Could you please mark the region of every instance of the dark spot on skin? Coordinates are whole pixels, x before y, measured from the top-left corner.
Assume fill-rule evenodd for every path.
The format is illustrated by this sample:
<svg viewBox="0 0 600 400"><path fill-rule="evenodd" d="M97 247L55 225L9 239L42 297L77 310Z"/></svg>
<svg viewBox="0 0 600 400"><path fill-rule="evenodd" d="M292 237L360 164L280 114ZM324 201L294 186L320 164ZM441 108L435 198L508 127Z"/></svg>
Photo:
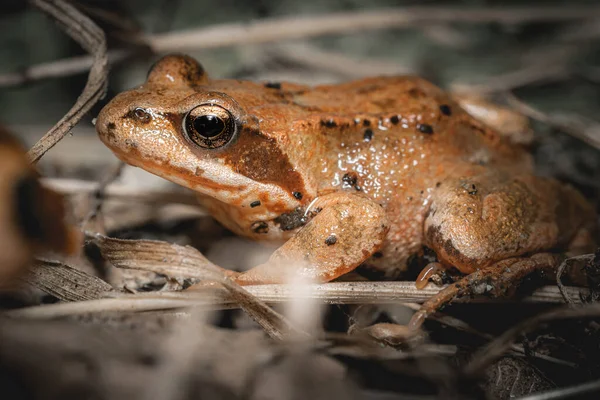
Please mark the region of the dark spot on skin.
<svg viewBox="0 0 600 400"><path fill-rule="evenodd" d="M337 244L337 237L334 235L329 235L325 240L325 244L329 246L334 245L336 242Z"/></svg>
<svg viewBox="0 0 600 400"><path fill-rule="evenodd" d="M435 186L437 187L435 188L439 188L441 186L441 182L436 182Z"/></svg>
<svg viewBox="0 0 600 400"><path fill-rule="evenodd" d="M42 222L42 213L41 202L42 190L38 181L32 175L19 180L16 184L14 190L15 202L16 210L15 215L17 220L17 224L27 238L37 240L43 239L45 232Z"/></svg>
<svg viewBox="0 0 600 400"><path fill-rule="evenodd" d="M450 106L445 104L443 104L439 106L441 113L447 116L450 116L452 113Z"/></svg>
<svg viewBox="0 0 600 400"><path fill-rule="evenodd" d="M371 123L370 120L366 119L364 120L363 121L363 126L368 127L372 124Z"/></svg>
<svg viewBox="0 0 600 400"><path fill-rule="evenodd" d="M474 185L476 184L468 183L463 183L462 182L461 187L466 190L469 195L473 195L477 194L477 187Z"/></svg>
<svg viewBox="0 0 600 400"><path fill-rule="evenodd" d="M399 123L400 120L398 116L396 115L395 115L390 118L390 122L395 125Z"/></svg>
<svg viewBox="0 0 600 400"><path fill-rule="evenodd" d="M303 197L302 193L300 192L293 192L292 194L296 199L301 200Z"/></svg>
<svg viewBox="0 0 600 400"><path fill-rule="evenodd" d="M277 82L268 82L264 84L265 89L266 88L273 89L281 89L281 83Z"/></svg>
<svg viewBox="0 0 600 400"><path fill-rule="evenodd" d="M373 257L376 258L381 258L383 257L383 253L381 252L375 252L374 254L373 252Z"/></svg>
<svg viewBox="0 0 600 400"><path fill-rule="evenodd" d="M257 200L250 203L250 207L253 208L257 207L261 205L261 202L258 200Z"/></svg>
<svg viewBox="0 0 600 400"><path fill-rule="evenodd" d="M251 230L256 233L264 234L268 233L269 229L269 227L267 223L263 221L255 221L251 226Z"/></svg>
<svg viewBox="0 0 600 400"><path fill-rule="evenodd" d="M342 180L344 182L343 186L344 188L353 187L357 190L361 190L360 186L357 185L358 179L356 173L351 172L353 173L347 173L343 175Z"/></svg>
<svg viewBox="0 0 600 400"><path fill-rule="evenodd" d="M431 125L427 124L417 124L417 128L421 133L428 134L433 134L433 128Z"/></svg>
<svg viewBox="0 0 600 400"><path fill-rule="evenodd" d="M229 145L226 152L221 156L225 164L229 166L235 171L253 180L263 183L272 183L277 185L288 192L297 192L302 193L304 186L304 181L302 177L294 168L290 162L288 157L279 147L275 140L265 136L259 131L246 128L239 132L237 140Z"/></svg>
<svg viewBox="0 0 600 400"><path fill-rule="evenodd" d="M364 133L364 141L367 142L371 141L373 137L373 131L370 129L366 129Z"/></svg>
<svg viewBox="0 0 600 400"><path fill-rule="evenodd" d="M356 174L352 174L346 173L345 175L344 173L342 180L350 186L352 186L356 185L357 181L357 177Z"/></svg>
<svg viewBox="0 0 600 400"><path fill-rule="evenodd" d="M116 127L115 123L111 122L109 122L106 126L108 130L114 130Z"/></svg>
<svg viewBox="0 0 600 400"><path fill-rule="evenodd" d="M320 122L321 126L327 127L328 128L332 128L337 126L336 122L332 119L329 119L325 120L321 120Z"/></svg>
<svg viewBox="0 0 600 400"><path fill-rule="evenodd" d="M282 214L275 219L275 222L279 224L281 230L286 231L295 229L304 225L308 222L308 218L304 215L305 211L303 207L299 207L292 211L288 213Z"/></svg>
<svg viewBox="0 0 600 400"><path fill-rule="evenodd" d="M138 147L137 143L134 141L130 139L126 139L124 143L125 143L125 145L130 147L134 149Z"/></svg>

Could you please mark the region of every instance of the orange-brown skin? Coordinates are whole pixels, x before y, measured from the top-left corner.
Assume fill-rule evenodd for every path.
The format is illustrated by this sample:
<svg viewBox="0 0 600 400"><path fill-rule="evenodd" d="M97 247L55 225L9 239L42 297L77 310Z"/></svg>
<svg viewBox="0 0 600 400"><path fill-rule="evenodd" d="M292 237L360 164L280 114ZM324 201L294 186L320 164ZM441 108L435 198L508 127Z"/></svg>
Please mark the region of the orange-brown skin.
<svg viewBox="0 0 600 400"><path fill-rule="evenodd" d="M15 279L26 271L33 258L35 252L50 250L69 253L75 251L79 243L77 233L64 222L65 212L62 197L40 185L37 173L30 163L22 146L6 129L0 126L0 290L11 286Z"/></svg>
<svg viewBox="0 0 600 400"><path fill-rule="evenodd" d="M280 282L290 270L325 282L364 264L395 277L406 268L407 259L427 245L435 251L441 264L469 273L511 257L567 246L576 233L585 236L595 213L578 192L555 181L533 177L531 159L528 153L462 110L449 96L432 84L416 77L371 78L342 84L311 87L285 83L274 85L232 80L210 80L196 61L186 56L166 56L153 67L145 84L115 97L100 113L96 126L101 138L122 160L197 191L204 206L230 230L256 240L288 241L274 254L270 262L237 277L240 283ZM186 122L214 106L229 113L236 126L232 138L215 149L203 148L191 140ZM291 268L290 260L304 264Z"/></svg>

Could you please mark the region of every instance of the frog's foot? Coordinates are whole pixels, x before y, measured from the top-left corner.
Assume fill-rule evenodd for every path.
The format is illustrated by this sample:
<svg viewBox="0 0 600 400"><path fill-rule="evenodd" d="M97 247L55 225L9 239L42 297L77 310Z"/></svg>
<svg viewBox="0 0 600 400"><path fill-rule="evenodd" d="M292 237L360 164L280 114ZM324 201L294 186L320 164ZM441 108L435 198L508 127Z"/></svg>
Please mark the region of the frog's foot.
<svg viewBox="0 0 600 400"><path fill-rule="evenodd" d="M546 253L539 253L527 258L513 258L500 261L488 267L473 272L462 279L450 285L425 302L419 310L414 314L408 326L415 330L421 326L427 317L446 306L454 300L467 296L471 297L484 294L494 298L509 297L513 295L519 283L528 275L536 271L541 271L546 274L555 271L560 264L562 257L556 254Z"/></svg>
<svg viewBox="0 0 600 400"><path fill-rule="evenodd" d="M234 279L241 285L273 283L284 283L297 279L313 282L327 282L353 270L380 248L389 228L385 211L382 206L361 195L344 193L334 193L316 199L311 205L307 215L315 213L314 217L283 245L275 251L268 261L241 274Z"/></svg>

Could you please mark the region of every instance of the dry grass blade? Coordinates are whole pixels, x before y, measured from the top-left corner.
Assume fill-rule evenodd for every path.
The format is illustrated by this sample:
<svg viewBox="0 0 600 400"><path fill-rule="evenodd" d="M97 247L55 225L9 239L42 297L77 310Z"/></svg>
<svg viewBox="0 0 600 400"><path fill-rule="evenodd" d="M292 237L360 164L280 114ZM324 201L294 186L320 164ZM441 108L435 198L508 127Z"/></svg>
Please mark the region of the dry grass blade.
<svg viewBox="0 0 600 400"><path fill-rule="evenodd" d="M81 45L85 50L94 55L94 61L90 70L85 88L74 105L60 121L49 131L29 150L28 155L32 162L36 162L51 148L59 142L105 93L107 84L107 77L108 71L106 49L106 40L103 32L94 22L65 1L61 0L29 0L38 8L58 21L65 32Z"/></svg>
<svg viewBox="0 0 600 400"><path fill-rule="evenodd" d="M81 301L98 299L104 297L108 293L114 291L112 286L98 277L93 276L62 263L55 261L42 260L38 259L27 275L21 278L21 280L63 301Z"/></svg>
<svg viewBox="0 0 600 400"><path fill-rule="evenodd" d="M496 338L478 351L464 369L464 373L469 376L473 376L480 373L502 356L507 351L512 347L513 342L518 336L531 331L541 324L550 321L566 319L571 319L594 318L600 317L600 303L593 303L575 307L565 307L540 314L517 325Z"/></svg>
<svg viewBox="0 0 600 400"><path fill-rule="evenodd" d="M110 261L115 267L150 271L175 278L192 278L207 281L217 282L222 285L239 305L243 309L272 337L278 339L284 339L290 334L300 335L304 334L295 328L281 315L228 278L231 273L213 264L194 248L187 246L181 246L160 241L140 240L125 240L109 238L105 236L95 235L96 241L104 257Z"/></svg>

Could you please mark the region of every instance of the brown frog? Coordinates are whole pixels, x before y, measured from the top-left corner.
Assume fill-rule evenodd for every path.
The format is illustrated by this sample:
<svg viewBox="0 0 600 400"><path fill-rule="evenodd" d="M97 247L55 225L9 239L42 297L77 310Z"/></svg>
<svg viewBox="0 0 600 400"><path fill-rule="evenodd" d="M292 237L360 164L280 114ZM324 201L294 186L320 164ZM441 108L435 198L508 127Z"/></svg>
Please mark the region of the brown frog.
<svg viewBox="0 0 600 400"><path fill-rule="evenodd" d="M199 192L200 203L220 222L235 233L257 240L282 242L267 263L232 277L241 284L276 283L297 275L319 282L328 282L363 265L394 278L406 269L407 260L426 246L436 253L439 267L455 268L468 276L431 299L413 319L413 326L418 326L426 315L457 296L485 290L494 295L504 295L516 280L536 269L557 266L558 256L547 252L589 244L595 227L595 212L578 191L555 181L534 176L530 154L497 131L468 114L453 99L431 83L416 77L376 77L341 84L312 87L288 83L258 83L235 80L210 80L198 61L183 55L169 55L154 64L144 85L117 95L101 112L95 125L102 140L121 160ZM432 268L427 269L421 280L427 279Z"/></svg>

